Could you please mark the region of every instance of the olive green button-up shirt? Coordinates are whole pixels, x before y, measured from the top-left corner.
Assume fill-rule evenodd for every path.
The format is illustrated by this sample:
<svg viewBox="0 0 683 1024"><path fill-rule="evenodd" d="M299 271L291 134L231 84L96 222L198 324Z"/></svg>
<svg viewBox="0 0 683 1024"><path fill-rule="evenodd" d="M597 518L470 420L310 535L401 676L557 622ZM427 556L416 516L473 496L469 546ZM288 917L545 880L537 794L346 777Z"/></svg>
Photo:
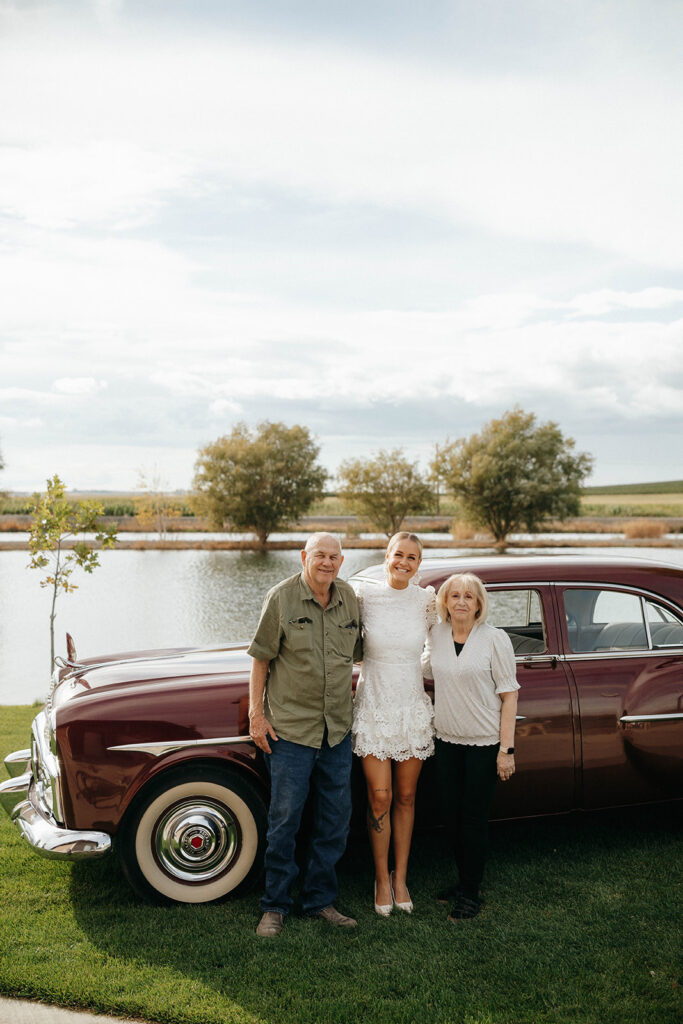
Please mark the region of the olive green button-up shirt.
<svg viewBox="0 0 683 1024"><path fill-rule="evenodd" d="M255 636L247 652L254 659L270 662L264 697L264 711L279 737L310 747L321 748L326 726L329 746L337 745L350 731L352 715L352 663L362 657L359 611L356 596L348 583L338 580L331 583L330 602L324 610L300 572L272 588L266 596Z"/></svg>

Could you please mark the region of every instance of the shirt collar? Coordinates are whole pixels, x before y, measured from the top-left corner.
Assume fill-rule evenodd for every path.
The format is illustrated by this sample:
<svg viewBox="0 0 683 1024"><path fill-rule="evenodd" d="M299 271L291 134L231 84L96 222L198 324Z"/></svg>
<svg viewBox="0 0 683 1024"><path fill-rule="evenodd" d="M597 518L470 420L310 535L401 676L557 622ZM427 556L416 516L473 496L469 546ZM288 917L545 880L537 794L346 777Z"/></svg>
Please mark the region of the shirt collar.
<svg viewBox="0 0 683 1024"><path fill-rule="evenodd" d="M305 579L302 570L299 574L299 581L302 594L302 599L307 600L318 601L310 586ZM330 584L330 600L327 606L329 608L332 604L342 604L342 598L336 584L336 580Z"/></svg>

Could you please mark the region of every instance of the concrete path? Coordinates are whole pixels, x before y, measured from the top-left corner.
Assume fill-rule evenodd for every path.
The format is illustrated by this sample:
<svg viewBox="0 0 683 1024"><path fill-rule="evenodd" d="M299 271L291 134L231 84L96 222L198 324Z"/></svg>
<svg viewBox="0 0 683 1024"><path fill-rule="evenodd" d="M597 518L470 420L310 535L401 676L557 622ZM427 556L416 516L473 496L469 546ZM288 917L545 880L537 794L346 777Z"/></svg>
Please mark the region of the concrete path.
<svg viewBox="0 0 683 1024"><path fill-rule="evenodd" d="M129 1018L114 1017L106 1015L97 1015L87 1012L70 1010L59 1007L50 1006L42 1003L15 999L0 998L0 1024L141 1024Z"/></svg>

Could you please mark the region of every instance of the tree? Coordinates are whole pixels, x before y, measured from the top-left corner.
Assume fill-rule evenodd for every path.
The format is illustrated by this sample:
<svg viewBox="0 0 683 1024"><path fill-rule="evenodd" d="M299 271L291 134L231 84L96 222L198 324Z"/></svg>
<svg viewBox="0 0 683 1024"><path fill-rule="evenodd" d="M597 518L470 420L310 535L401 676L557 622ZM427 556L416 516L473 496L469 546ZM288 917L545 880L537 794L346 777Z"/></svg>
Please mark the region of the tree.
<svg viewBox="0 0 683 1024"><path fill-rule="evenodd" d="M448 440L445 445L434 444L434 456L430 462L426 479L432 489L434 501L434 510L437 516L440 514L441 498L442 494L448 467L447 462Z"/></svg>
<svg viewBox="0 0 683 1024"><path fill-rule="evenodd" d="M167 493L168 483L162 479L157 466L150 471L142 469L138 470L138 490L142 491L141 497L135 497L135 515L143 530L153 530L158 533L160 539L164 538L172 521L180 516L180 510Z"/></svg>
<svg viewBox="0 0 683 1024"><path fill-rule="evenodd" d="M326 470L317 463L319 448L314 442L307 428L299 425L288 427L284 423L263 421L251 433L245 423L238 423L230 434L222 437L200 449L195 466L194 484L197 506L219 530L229 523L234 529L251 531L257 535L260 547L264 548L269 534L305 513L313 501L321 495L327 476Z"/></svg>
<svg viewBox="0 0 683 1024"><path fill-rule="evenodd" d="M473 523L486 526L493 534L497 543L503 545L508 534L522 527L529 531L537 530L542 522L550 518L562 519L579 513L581 484L592 468L593 458L588 453L574 453L574 440L563 436L557 424L552 422L537 425L535 416L516 407L485 425L480 433L446 444L444 455L447 467L446 479L455 496L459 498L466 514Z"/></svg>
<svg viewBox="0 0 683 1024"><path fill-rule="evenodd" d="M382 450L373 458L346 460L340 465L337 476L340 482L339 494L349 509L368 518L389 536L398 531L407 513L417 514L429 508L432 498L430 489L420 473L416 462L411 462L404 456L403 449L398 448L390 451Z"/></svg>
<svg viewBox="0 0 683 1024"><path fill-rule="evenodd" d="M103 507L95 501L71 502L65 498L65 486L58 476L47 480L46 494L34 493L31 508L33 519L30 532L29 549L32 555L29 568L48 569L48 575L40 581L41 587L49 587L53 591L50 615L51 673L55 665L54 644L54 624L56 616L56 601L60 592L68 593L78 588L69 579L77 567L91 574L99 564L98 553L82 540L65 549L64 542L75 536L87 532L95 532L97 541L104 548L112 548L117 540L114 528L98 529L97 516L102 514Z"/></svg>

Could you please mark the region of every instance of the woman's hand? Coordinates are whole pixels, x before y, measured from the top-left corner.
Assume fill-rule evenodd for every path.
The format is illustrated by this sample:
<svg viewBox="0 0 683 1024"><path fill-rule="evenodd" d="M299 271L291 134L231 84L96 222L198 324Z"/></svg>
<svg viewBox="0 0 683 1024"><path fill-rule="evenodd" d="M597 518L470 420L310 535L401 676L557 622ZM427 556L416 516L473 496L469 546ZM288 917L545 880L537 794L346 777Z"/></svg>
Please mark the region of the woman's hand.
<svg viewBox="0 0 683 1024"><path fill-rule="evenodd" d="M515 763L514 754L510 754L499 751L497 757L497 773L499 778L503 781L509 780L515 772Z"/></svg>

